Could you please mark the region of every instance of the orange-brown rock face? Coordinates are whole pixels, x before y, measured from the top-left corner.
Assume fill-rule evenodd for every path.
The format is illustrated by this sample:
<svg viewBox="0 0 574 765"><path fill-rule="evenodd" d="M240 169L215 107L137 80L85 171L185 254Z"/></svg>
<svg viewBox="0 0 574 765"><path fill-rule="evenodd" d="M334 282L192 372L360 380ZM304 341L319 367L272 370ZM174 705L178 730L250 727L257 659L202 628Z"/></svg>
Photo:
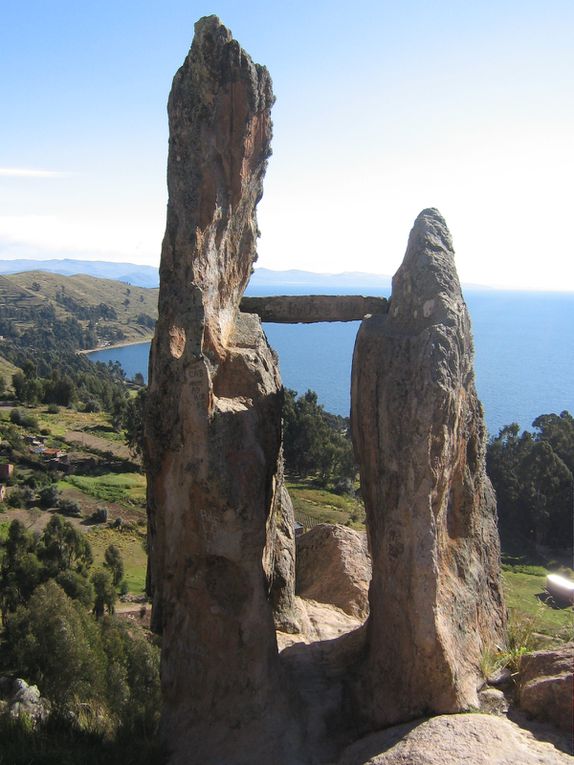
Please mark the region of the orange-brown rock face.
<svg viewBox="0 0 574 765"><path fill-rule="evenodd" d="M294 543L282 530L292 528L292 510L283 493L281 442L282 387L275 359L256 316L239 314L238 306L253 267L257 230L255 211L270 150L272 90L267 70L254 64L216 17L200 19L190 53L175 77L169 101L170 141L168 167L169 204L160 271L159 318L152 347L145 438L148 490L150 566L155 628L162 632L163 735L171 751L170 763L211 763L292 762L295 743L280 677L272 610L272 599L285 620L293 599L294 573L288 569L295 556L283 548Z"/></svg>
<svg viewBox="0 0 574 765"><path fill-rule="evenodd" d="M352 379L352 422L355 447L360 466L373 565L368 628L367 680L372 708L367 712L373 726L381 727L428 713L455 712L478 704L476 691L481 653L495 642L501 643L505 621L499 575L499 546L494 495L485 471L485 430L481 405L475 391L470 323L457 278L450 234L438 211L425 209L415 221L403 264L394 278L389 314L364 319L355 346Z"/></svg>

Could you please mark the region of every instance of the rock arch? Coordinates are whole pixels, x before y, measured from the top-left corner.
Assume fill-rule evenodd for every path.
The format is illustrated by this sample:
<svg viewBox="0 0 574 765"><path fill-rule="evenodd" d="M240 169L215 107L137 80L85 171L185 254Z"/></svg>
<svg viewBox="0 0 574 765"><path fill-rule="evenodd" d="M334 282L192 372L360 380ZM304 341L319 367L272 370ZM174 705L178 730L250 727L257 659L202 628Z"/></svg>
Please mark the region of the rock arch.
<svg viewBox="0 0 574 765"><path fill-rule="evenodd" d="M274 620L295 631L293 511L284 485L281 440L282 387L277 364L255 313L241 313L238 308L256 257L256 208L270 151L272 91L268 70L254 63L215 16L198 21L190 53L176 75L169 100L170 140L168 167L169 200L160 271L159 317L150 357L149 392L145 421L145 452L148 481L149 552L154 627L162 633L163 734L171 749L171 763L255 763L298 764L318 761L301 712L300 699L277 652ZM456 276L448 230L436 211L424 211L415 224L404 263L395 279L391 304L377 303L381 311L363 321L355 350L352 412L375 565L367 636L344 655L357 668L344 692L362 697L348 721L351 729L377 727L427 711L456 711L475 703L479 648L499 638L505 617L500 594L495 510L484 468L484 425L473 382L470 325ZM305 318L367 312L366 304L340 307L318 299L301 305Z"/></svg>

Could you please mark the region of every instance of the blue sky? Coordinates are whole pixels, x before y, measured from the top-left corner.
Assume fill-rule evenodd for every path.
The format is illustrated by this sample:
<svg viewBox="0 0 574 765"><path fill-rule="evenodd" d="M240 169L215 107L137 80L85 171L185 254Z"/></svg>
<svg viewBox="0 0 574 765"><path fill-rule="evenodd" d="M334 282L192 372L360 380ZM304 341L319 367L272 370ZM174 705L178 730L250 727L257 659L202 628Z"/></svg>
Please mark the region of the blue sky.
<svg viewBox="0 0 574 765"><path fill-rule="evenodd" d="M0 257L72 257L158 264L165 219L167 134L166 102L172 78L188 51L196 18L216 12L254 59L270 68L276 95L273 149L259 211L261 266L333 272L352 270L392 274L401 262L411 224L422 207L439 207L453 233L460 276L467 282L522 288L574 290L574 256L570 231L574 154L574 4L569 0L550 0L546 3L513 0L368 2L225 2L100 0L96 4L58 0L0 0L3 35L0 50Z"/></svg>

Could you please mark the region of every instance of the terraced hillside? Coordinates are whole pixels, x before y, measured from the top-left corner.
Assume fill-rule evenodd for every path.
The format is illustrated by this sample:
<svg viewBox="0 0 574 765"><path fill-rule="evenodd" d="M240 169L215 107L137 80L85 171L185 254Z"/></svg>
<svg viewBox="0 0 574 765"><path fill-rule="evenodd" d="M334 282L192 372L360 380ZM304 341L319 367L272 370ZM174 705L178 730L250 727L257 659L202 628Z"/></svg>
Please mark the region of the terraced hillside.
<svg viewBox="0 0 574 765"><path fill-rule="evenodd" d="M151 337L157 314L157 290L133 286L110 279L103 279L82 275L66 276L38 271L32 271L0 277L0 333L7 337L13 337L38 329L45 331L48 327L68 322L79 322L83 334L78 343L79 347L99 347L118 342L134 342L147 340Z"/></svg>

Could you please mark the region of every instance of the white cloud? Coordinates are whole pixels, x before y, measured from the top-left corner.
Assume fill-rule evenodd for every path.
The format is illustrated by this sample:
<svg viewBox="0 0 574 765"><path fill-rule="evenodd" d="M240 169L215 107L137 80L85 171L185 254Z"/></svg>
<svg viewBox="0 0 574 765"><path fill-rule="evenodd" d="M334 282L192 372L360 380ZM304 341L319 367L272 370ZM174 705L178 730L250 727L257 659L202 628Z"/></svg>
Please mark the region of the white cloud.
<svg viewBox="0 0 574 765"><path fill-rule="evenodd" d="M0 177L17 178L53 178L68 177L72 174L67 172L25 168L12 168L0 167Z"/></svg>

